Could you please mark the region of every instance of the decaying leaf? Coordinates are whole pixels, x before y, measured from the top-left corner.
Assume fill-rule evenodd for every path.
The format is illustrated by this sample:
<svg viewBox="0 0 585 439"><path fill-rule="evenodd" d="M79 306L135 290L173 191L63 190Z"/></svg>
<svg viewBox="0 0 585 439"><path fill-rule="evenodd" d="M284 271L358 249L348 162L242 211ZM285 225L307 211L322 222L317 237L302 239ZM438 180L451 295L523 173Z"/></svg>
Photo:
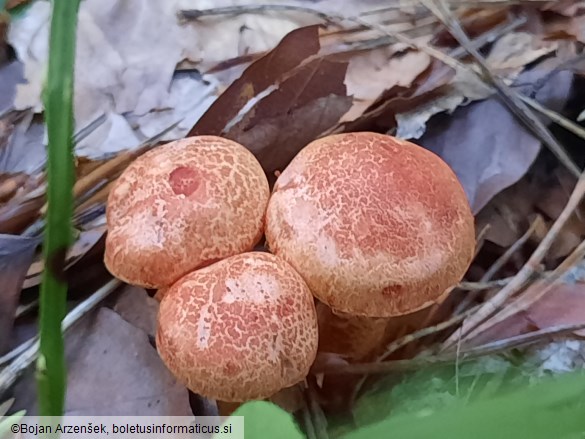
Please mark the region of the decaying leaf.
<svg viewBox="0 0 585 439"><path fill-rule="evenodd" d="M585 283L569 284L560 284L533 304L526 310L511 316L474 338L474 343L481 344L516 336L540 329L544 329L559 325L576 325L585 323ZM585 330L579 330L574 333L585 338ZM538 282L528 288L542 288L542 283Z"/></svg>
<svg viewBox="0 0 585 439"><path fill-rule="evenodd" d="M456 110L450 117L442 116L433 120L427 132L420 140L420 144L440 155L453 169L464 186L474 213L479 212L497 193L518 181L527 171L537 156L540 149L541 142L520 123L504 104L494 97ZM569 72L560 72L554 81L547 82L537 90L536 99L545 105L558 110L564 106L570 92L573 75ZM545 76L549 71L536 69L522 74L517 80L522 83L535 84L538 78Z"/></svg>
<svg viewBox="0 0 585 439"><path fill-rule="evenodd" d="M31 263L36 249L40 242L39 238L29 238L11 235L0 235L0 283L2 287L0 290L0 353L3 353L9 342L13 323L23 281Z"/></svg>
<svg viewBox="0 0 585 439"><path fill-rule="evenodd" d="M553 41L545 41L532 34L525 32L513 32L505 35L495 43L486 60L489 66L496 70L501 70L512 71L518 74L528 64L552 52L557 49L558 43Z"/></svg>
<svg viewBox="0 0 585 439"><path fill-rule="evenodd" d="M401 138L410 139L418 139L425 133L427 123L434 115L445 112L450 115L457 107L478 100L484 99L493 94L493 91L488 87L472 73L464 69L457 69L454 77L442 93L418 106L413 108L408 111L396 114L397 130L396 135Z"/></svg>
<svg viewBox="0 0 585 439"><path fill-rule="evenodd" d="M102 114L106 114L106 122L76 146L80 155L95 158L139 146L141 140L164 122L155 115L162 110L171 123L185 119L172 134L176 138L184 137L196 119L219 93L219 82L211 75L175 74L176 65L187 60L200 71L225 60L249 53L255 53L272 49L284 35L298 27L317 23L320 19L310 14L245 14L234 17L213 17L182 23L177 14L185 6L205 7L202 3L186 3L181 0L158 2L147 8L138 0L123 1L117 0L105 4L98 0L88 0L81 3L78 20L76 63L75 118L77 129L85 126ZM17 109L32 108L37 112L42 112L41 91L47 64L49 22L51 3L42 1L33 3L22 16L13 20L8 39L24 66L24 72L27 82L18 87L15 105ZM238 2L223 1L224 6ZM152 29L165 29L161 33Z"/></svg>
<svg viewBox="0 0 585 439"><path fill-rule="evenodd" d="M156 321L159 303L154 298L150 297L144 289L138 287L127 285L121 292L113 308L115 312L119 314L124 320L143 331L150 336L154 337L156 329Z"/></svg>
<svg viewBox="0 0 585 439"><path fill-rule="evenodd" d="M431 62L431 58L426 53L415 51L408 51L404 53L397 52L395 46L391 46L373 50L365 51L354 55L349 58L349 64L345 80L348 95L352 96L354 101L351 109L343 117L341 122L351 121L362 115L366 109L372 105L383 92L395 86L409 87L416 78L426 70Z"/></svg>
<svg viewBox="0 0 585 439"><path fill-rule="evenodd" d="M336 124L352 103L347 96L344 81L347 63L333 61L317 56L320 47L317 26L312 26L296 30L287 35L275 49L251 65L235 83L230 86L191 130L190 135L201 134L215 134L234 140L248 147L257 157L267 174L272 178L274 171L283 169L302 147Z"/></svg>
<svg viewBox="0 0 585 439"><path fill-rule="evenodd" d="M192 414L189 404L187 390L172 377L149 342L147 334L128 323L112 310L106 308L102 308L80 322L66 337L66 350L68 369L66 408L66 415L137 416L188 416ZM26 408L31 416L37 414L35 380L28 376L19 382L15 390L19 396L17 403L19 408Z"/></svg>
<svg viewBox="0 0 585 439"><path fill-rule="evenodd" d="M199 120L191 130L188 135L208 134L217 135L222 133L227 125L244 107L249 101L276 83L285 73L298 66L307 58L317 54L320 49L317 26L310 26L292 32L285 36L272 51L249 66L244 72L240 78L233 82L230 86Z"/></svg>
<svg viewBox="0 0 585 439"><path fill-rule="evenodd" d="M12 107L14 98L16 93L16 87L19 82L22 82L23 66L21 62L17 61L13 61L8 63L3 63L0 67L0 114Z"/></svg>
<svg viewBox="0 0 585 439"><path fill-rule="evenodd" d="M67 252L65 269L69 269L77 262L101 239L105 232L106 227L100 227L98 228L81 232L75 242ZM23 288L29 288L40 284L43 270L44 270L44 263L39 253L36 261L29 268L23 284Z"/></svg>

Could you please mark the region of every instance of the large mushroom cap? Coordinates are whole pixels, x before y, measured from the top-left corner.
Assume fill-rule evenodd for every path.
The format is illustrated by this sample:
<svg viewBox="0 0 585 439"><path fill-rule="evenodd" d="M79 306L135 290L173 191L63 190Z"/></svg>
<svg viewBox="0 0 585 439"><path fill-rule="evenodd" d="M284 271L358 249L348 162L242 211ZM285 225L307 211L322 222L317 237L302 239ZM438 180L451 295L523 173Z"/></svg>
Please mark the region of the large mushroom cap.
<svg viewBox="0 0 585 439"><path fill-rule="evenodd" d="M138 157L121 175L110 192L107 205L108 234L106 243L105 264L112 274L128 283L151 288L161 288L169 285L188 272L229 256L250 250L262 238L264 215L269 196L268 182L260 164L246 148L236 142L213 136L201 136L184 139L161 146Z"/></svg>
<svg viewBox="0 0 585 439"><path fill-rule="evenodd" d="M338 312L371 317L390 317L414 312L435 302L447 288L458 282L464 275L473 257L475 244L474 221L465 193L452 170L435 154L415 144L380 134L364 132L329 136L313 142L302 150L278 178L267 209L266 237L272 252L282 257L300 273L316 297Z"/></svg>
<svg viewBox="0 0 585 439"><path fill-rule="evenodd" d="M252 252L231 257L185 276L169 288L160 305L157 335L157 348L161 357L171 372L192 391L207 397L229 402L238 402L269 397L284 388L294 385L305 378L316 356L318 341L317 319L313 296L300 275L282 259L268 253Z"/></svg>

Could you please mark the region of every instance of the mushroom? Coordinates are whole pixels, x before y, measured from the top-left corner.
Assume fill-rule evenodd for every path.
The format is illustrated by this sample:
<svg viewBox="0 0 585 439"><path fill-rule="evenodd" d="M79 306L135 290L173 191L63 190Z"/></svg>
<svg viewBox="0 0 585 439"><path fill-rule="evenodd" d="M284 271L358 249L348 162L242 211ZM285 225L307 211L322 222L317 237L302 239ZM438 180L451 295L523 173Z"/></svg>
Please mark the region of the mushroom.
<svg viewBox="0 0 585 439"><path fill-rule="evenodd" d="M415 144L389 136L368 132L332 135L312 142L300 152L278 178L269 202L266 215L266 238L271 251L291 264L304 279L316 298L331 309L329 316L330 324L319 322L321 331L345 327L361 336L359 357L363 357L385 336L384 319L407 315L426 308L441 300L444 292L463 277L473 258L475 245L474 220L466 195L458 179L446 163L435 154ZM355 322L341 322L335 319L355 318ZM355 357L355 352L341 352ZM345 337L336 332L337 339Z"/></svg>
<svg viewBox="0 0 585 439"><path fill-rule="evenodd" d="M270 192L267 179L262 168L251 152L237 142L213 136L197 136L169 143L145 153L128 166L113 186L107 201L107 222L108 230L104 260L107 268L114 276L131 284L157 289L169 286L185 274L227 257L253 249L263 235L264 215Z"/></svg>
<svg viewBox="0 0 585 439"><path fill-rule="evenodd" d="M282 389L295 385L305 378L316 356L318 341L317 320L313 296L300 275L281 258L265 252L251 252L230 257L184 276L167 290L160 305L156 338L158 352L163 361L178 380L185 384L190 390L203 396L225 402L239 402L270 397Z"/></svg>

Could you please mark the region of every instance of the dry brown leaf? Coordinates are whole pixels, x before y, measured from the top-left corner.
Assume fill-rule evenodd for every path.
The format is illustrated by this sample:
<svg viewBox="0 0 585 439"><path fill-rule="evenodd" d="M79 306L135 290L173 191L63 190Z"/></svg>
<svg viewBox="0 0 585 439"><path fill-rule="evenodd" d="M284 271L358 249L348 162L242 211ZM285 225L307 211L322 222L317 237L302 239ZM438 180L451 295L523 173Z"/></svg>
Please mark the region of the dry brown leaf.
<svg viewBox="0 0 585 439"><path fill-rule="evenodd" d="M474 338L474 344L482 344L507 338L558 325L576 325L585 323L585 284L581 283L574 284L560 284L540 299L526 310L511 316ZM543 282L537 282L528 288L542 288ZM574 334L585 337L585 330L579 330Z"/></svg>
<svg viewBox="0 0 585 439"><path fill-rule="evenodd" d="M10 10L17 7L18 6L25 5L23 4L29 3L30 0L7 0L5 6L7 10Z"/></svg>
<svg viewBox="0 0 585 439"><path fill-rule="evenodd" d="M255 154L270 179L275 171L283 170L297 153L306 145L338 122L340 118L348 109L351 104L351 98L345 96L345 88L343 84L346 64L318 58L299 69L298 73L282 82L278 89L260 100L244 117L241 121L222 135L246 146Z"/></svg>
<svg viewBox="0 0 585 439"><path fill-rule="evenodd" d="M476 229L480 230L489 225L486 233L484 239L494 243L503 248L508 248L522 236L529 226L530 219L536 212L535 207L541 186L529 181L522 179L516 184L496 195L491 201L476 217Z"/></svg>
<svg viewBox="0 0 585 439"><path fill-rule="evenodd" d="M351 98L347 98L344 80L348 63L333 61L316 55L320 48L317 26L312 26L294 31L285 37L275 49L251 65L236 82L232 84L192 129L189 135L202 134L216 134L236 141L248 147L257 157L271 180L275 171L283 169L302 147L336 124L351 104Z"/></svg>
<svg viewBox="0 0 585 439"><path fill-rule="evenodd" d="M383 92L395 86L410 87L413 81L428 68L431 62L430 56L422 52L414 51L408 51L404 53L397 53L395 46L391 46L358 53L351 56L345 80L348 95L352 96L354 101L351 109L342 118L342 122L352 121L363 114L365 110L373 104Z"/></svg>
<svg viewBox="0 0 585 439"><path fill-rule="evenodd" d="M66 406L66 415L137 416L191 416L187 390L172 377L149 342L147 334L131 325L110 309L101 308L74 327L66 337L66 348L68 371ZM29 415L37 415L36 392L36 383L31 374L27 374L17 385L15 392L17 396L15 408L26 408Z"/></svg>
<svg viewBox="0 0 585 439"><path fill-rule="evenodd" d="M585 42L585 15L577 15L579 16L561 17L547 22L545 26L545 36L550 39L571 39L583 43Z"/></svg>
<svg viewBox="0 0 585 439"><path fill-rule="evenodd" d="M113 308L115 312L119 314L124 320L143 331L150 336L154 337L156 329L156 321L159 304L155 299L151 298L143 288L127 285L121 292Z"/></svg>
<svg viewBox="0 0 585 439"><path fill-rule="evenodd" d="M474 101L483 99L493 94L492 90L488 87L472 73L465 69L457 69L456 73L452 80L442 93L418 106L397 114L396 119L398 125L396 135L401 138L410 139L418 139L425 133L427 123L434 115L445 112L449 114L461 105Z"/></svg>
<svg viewBox="0 0 585 439"><path fill-rule="evenodd" d="M455 75L454 70L438 61L434 60L427 69L414 80L410 87L402 87L397 85L383 92L374 103L373 102L362 115L353 121L338 124L332 131L337 132L368 131L387 131L393 134L396 129L398 119L400 114L408 113L422 107L444 95L449 89L450 83Z"/></svg>
<svg viewBox="0 0 585 439"><path fill-rule="evenodd" d="M222 94L199 120L189 133L188 136L204 134L220 135L226 126L250 100L277 82L281 76L302 63L305 59L316 54L319 50L319 35L317 26L310 26L293 31L286 35L276 47L266 55L250 65L238 79Z"/></svg>
<svg viewBox="0 0 585 439"><path fill-rule="evenodd" d="M40 239L36 238L28 238L11 235L0 235L0 284L3 286L0 289L0 355L6 349L10 340L10 336L24 278L33 258L36 247L40 244Z"/></svg>
<svg viewBox="0 0 585 439"><path fill-rule="evenodd" d="M494 43L489 55L486 59L489 66L495 70L501 70L510 71L510 73L519 73L527 65L556 50L559 45L553 41L544 41L536 35L525 32L512 32L505 35Z"/></svg>
<svg viewBox="0 0 585 439"><path fill-rule="evenodd" d="M497 194L518 181L527 171L539 153L541 142L528 131L499 99L494 97L480 102L475 102L465 107L459 108L450 116L441 115L432 120L426 134L420 139L419 143L442 157L453 169L458 176L467 194L474 213L478 212ZM558 72L553 81L545 82L536 95L536 99L544 105L557 111L562 109L571 91L573 75L570 71ZM541 65L534 69L526 72L518 77L518 82L522 84L535 84L539 79L547 76L553 64ZM529 92L533 89L532 85L526 85L523 89Z"/></svg>
<svg viewBox="0 0 585 439"><path fill-rule="evenodd" d="M65 263L66 263L65 268L68 269L78 262L85 254L93 248L95 244L99 242L106 230L105 226L81 232L75 242L68 251ZM44 270L44 263L39 254L37 260L30 266L23 284L23 288L29 288L40 284L43 270Z"/></svg>
<svg viewBox="0 0 585 439"><path fill-rule="evenodd" d="M547 3L541 10L548 11L552 11L565 16L570 17L577 15L581 12L585 12L585 1L567 0L558 0Z"/></svg>
<svg viewBox="0 0 585 439"><path fill-rule="evenodd" d="M22 188L28 179L28 175L21 173L14 174L4 174L0 175L0 203L4 203L8 201L16 194L18 190Z"/></svg>

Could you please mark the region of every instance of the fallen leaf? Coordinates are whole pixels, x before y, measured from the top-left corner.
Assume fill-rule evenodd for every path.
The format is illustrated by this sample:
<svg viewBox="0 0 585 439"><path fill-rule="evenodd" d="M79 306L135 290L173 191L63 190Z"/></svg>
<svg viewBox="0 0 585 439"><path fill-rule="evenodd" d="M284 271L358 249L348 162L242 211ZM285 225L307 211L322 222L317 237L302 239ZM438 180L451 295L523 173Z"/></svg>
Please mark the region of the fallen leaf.
<svg viewBox="0 0 585 439"><path fill-rule="evenodd" d="M66 415L119 416L191 416L187 390L172 377L149 342L147 334L132 325L110 309L100 308L71 329L66 338L66 349L68 372L66 403ZM16 386L16 408L26 408L30 415L37 415L36 384L32 373L27 373Z"/></svg>
<svg viewBox="0 0 585 439"><path fill-rule="evenodd" d="M452 80L455 74L453 69L437 61L433 61L429 67L413 81L410 87L402 87L397 85L383 92L378 98L363 114L353 121L338 124L332 131L336 133L343 132L366 131L386 131L393 134L397 128L399 115L411 112L418 108L422 108L429 103L448 92Z"/></svg>
<svg viewBox="0 0 585 439"><path fill-rule="evenodd" d="M0 283L2 287L0 290L0 355L4 352L8 345L22 286L26 273L32 261L36 249L40 242L40 238L29 238L11 235L0 235Z"/></svg>
<svg viewBox="0 0 585 439"><path fill-rule="evenodd" d="M570 17L574 16L585 10L585 1L567 0L557 0L546 3L542 9L542 10L547 11L552 11L565 16Z"/></svg>
<svg viewBox="0 0 585 439"><path fill-rule="evenodd" d="M463 185L474 213L478 212L499 192L517 182L527 171L539 153L541 142L519 122L506 106L496 98L491 98L456 109L450 117L440 115L430 122L430 127L418 143L439 155L451 166ZM546 82L538 91L536 99L548 107L557 110L563 107L569 95L571 88L573 76L572 72L558 72L557 80ZM521 74L517 80L521 83L534 84L550 70L544 69L538 69ZM528 84L524 89L531 89Z"/></svg>
<svg viewBox="0 0 585 439"><path fill-rule="evenodd" d="M397 129L396 136L400 138L409 139L419 139L425 132L427 127L427 123L434 115L445 112L450 115L457 107L478 100L484 99L493 94L493 91L488 87L472 73L465 69L457 69L453 79L445 89L443 93L439 94L433 99L427 101L420 105L413 108L408 111L396 114Z"/></svg>
<svg viewBox="0 0 585 439"><path fill-rule="evenodd" d="M480 230L489 225L489 227L484 238L489 241L503 248L508 248L522 236L528 228L532 216L536 214L536 206L537 200L540 195L541 186L525 179L521 179L519 182L504 190L495 196L476 216L476 229Z"/></svg>
<svg viewBox="0 0 585 439"><path fill-rule="evenodd" d="M581 283L575 284L561 284L552 291L544 296L527 311L527 318L540 329L560 325L576 325L585 323L585 284ZM578 330L574 333L585 338L585 330Z"/></svg>
<svg viewBox="0 0 585 439"><path fill-rule="evenodd" d="M188 134L189 136L203 134L220 135L227 125L250 100L276 83L285 73L298 66L307 58L317 54L320 49L317 26L310 26L293 31L286 35L275 48L266 55L250 65L244 72L241 77L234 82L224 91L220 97L197 122Z"/></svg>
<svg viewBox="0 0 585 439"><path fill-rule="evenodd" d="M174 74L177 64L189 60L192 68L204 71L218 63L243 54L271 50L283 36L298 27L318 23L320 19L310 14L242 14L235 16L206 17L199 20L183 23L178 17L179 10L187 4L181 0L158 2L145 10L140 0L113 0L106 5L99 0L88 0L81 3L78 15L75 90L75 120L77 129L86 126L102 114L106 116L106 121L89 136L78 143L76 150L79 155L101 159L104 155L138 147L145 133L155 133L165 118L184 121L164 139L171 140L185 136L198 116L202 114L219 93L220 82L211 74L204 77L192 73ZM26 83L18 86L15 102L16 109L30 108L42 113L41 93L47 62L51 4L47 2L34 2L24 13L13 20L8 38L24 68ZM152 29L165 29L154 33ZM165 117L161 119L159 112L163 112Z"/></svg>
<svg viewBox="0 0 585 439"><path fill-rule="evenodd" d="M23 66L21 62L16 60L6 63L0 63L0 115L11 108L15 97L17 84L23 81Z"/></svg>
<svg viewBox="0 0 585 439"><path fill-rule="evenodd" d="M105 233L106 229L104 226L96 229L81 232L75 242L68 251L65 262L65 268L69 269L81 259L102 237ZM40 284L44 267L44 262L42 259L42 255L39 254L36 261L32 263L27 273L23 284L23 288L29 288Z"/></svg>
<svg viewBox="0 0 585 439"><path fill-rule="evenodd" d="M335 125L351 104L351 98L346 96L343 81L347 64L329 61L319 58L299 69L298 73L282 82L277 89L262 99L234 126L221 135L234 140L248 147L256 156L271 179L275 171L284 169L296 154L305 146L329 128Z"/></svg>
<svg viewBox="0 0 585 439"><path fill-rule="evenodd" d="M394 46L390 46L358 53L349 57L349 64L345 81L347 88L347 94L353 97L354 102L351 108L343 117L341 123L354 120L365 112L378 98L384 91L396 86L409 87L415 79L427 69L432 59L425 53L417 51L398 52Z"/></svg>
<svg viewBox="0 0 585 439"><path fill-rule="evenodd" d="M151 337L154 337L156 331L157 315L159 304L154 298L150 297L144 289L136 286L127 285L122 290L114 305L113 310L129 323L142 330Z"/></svg>
<svg viewBox="0 0 585 439"><path fill-rule="evenodd" d="M10 10L15 8L19 6L25 5L25 4L29 3L30 0L7 0L5 6L7 10Z"/></svg>
<svg viewBox="0 0 585 439"><path fill-rule="evenodd" d="M584 27L585 23L585 15L575 15L577 16L563 17L558 17L555 19L547 22L545 28L545 36L550 39L569 39L577 41L581 43L585 42L585 31Z"/></svg>
<svg viewBox="0 0 585 439"><path fill-rule="evenodd" d="M544 41L536 35L525 32L512 32L503 36L495 42L486 60L489 66L496 70L510 70L519 73L527 65L556 50L559 43L548 41Z"/></svg>
<svg viewBox="0 0 585 439"><path fill-rule="evenodd" d="M312 26L296 30L286 36L274 50L252 64L235 83L226 90L192 129L189 135L204 134L215 134L237 141L250 149L260 162L270 179L274 180L274 172L284 168L302 147L336 124L352 103L347 96L344 81L347 63L332 61L324 57L316 56L320 48L317 26Z"/></svg>
<svg viewBox="0 0 585 439"><path fill-rule="evenodd" d="M491 327L473 339L473 344L482 344L508 338L538 330L560 325L574 325L585 324L585 283L565 284L557 286L538 300L526 310L513 315ZM537 281L528 289L541 288L543 284ZM579 336L585 337L585 330L578 330L574 333Z"/></svg>

